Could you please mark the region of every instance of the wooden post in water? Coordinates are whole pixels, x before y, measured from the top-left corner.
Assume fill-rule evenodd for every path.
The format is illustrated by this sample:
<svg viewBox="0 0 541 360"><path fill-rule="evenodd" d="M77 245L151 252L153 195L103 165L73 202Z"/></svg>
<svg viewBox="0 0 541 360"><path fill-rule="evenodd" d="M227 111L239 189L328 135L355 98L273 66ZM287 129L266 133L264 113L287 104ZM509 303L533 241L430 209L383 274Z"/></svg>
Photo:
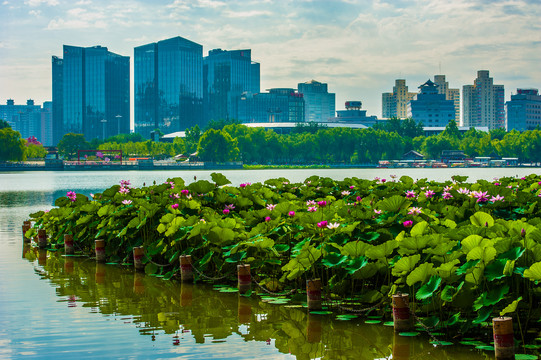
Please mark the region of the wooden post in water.
<svg viewBox="0 0 541 360"><path fill-rule="evenodd" d="M409 294L399 294L392 295L393 316L394 322L394 332L406 332L412 329L412 319L410 314L409 303Z"/></svg>
<svg viewBox="0 0 541 360"><path fill-rule="evenodd" d="M193 295L193 284L186 283L182 283L181 285L180 296L180 306L185 307L190 306L192 305Z"/></svg>
<svg viewBox="0 0 541 360"><path fill-rule="evenodd" d="M193 280L193 268L192 264L191 255L181 255L180 257L180 261L181 281L184 282L192 282Z"/></svg>
<svg viewBox="0 0 541 360"><path fill-rule="evenodd" d="M244 294L251 290L251 280L250 265L248 264L239 264L241 265L237 265L238 277L238 289L240 294Z"/></svg>
<svg viewBox="0 0 541 360"><path fill-rule="evenodd" d="M307 339L308 343L319 343L321 342L322 330L322 326L321 317L317 315L312 315L308 314L307 319Z"/></svg>
<svg viewBox="0 0 541 360"><path fill-rule="evenodd" d="M66 274L72 274L74 270L74 262L72 257L66 257L65 259L64 266L64 270Z"/></svg>
<svg viewBox="0 0 541 360"><path fill-rule="evenodd" d="M396 333L395 332L394 337L392 352L392 360L409 360L411 351L410 348L410 339L407 337L401 336Z"/></svg>
<svg viewBox="0 0 541 360"><path fill-rule="evenodd" d="M250 324L251 322L252 311L252 307L249 299L243 296L238 295L238 318L239 324Z"/></svg>
<svg viewBox="0 0 541 360"><path fill-rule="evenodd" d="M107 269L107 265L102 262L98 262L96 263L95 276L95 282L98 284L104 284L105 282L106 273Z"/></svg>
<svg viewBox="0 0 541 360"><path fill-rule="evenodd" d="M65 234L64 237L64 243L65 255L72 255L74 254L74 250L73 235L71 234Z"/></svg>
<svg viewBox="0 0 541 360"><path fill-rule="evenodd" d="M97 240L95 240L95 249L96 261L99 262L105 262L105 240L101 239Z"/></svg>
<svg viewBox="0 0 541 360"><path fill-rule="evenodd" d="M45 267L47 264L47 257L48 253L46 249L38 249L38 264Z"/></svg>
<svg viewBox="0 0 541 360"><path fill-rule="evenodd" d="M39 229L38 232L38 247L42 249L46 248L47 246L47 235L45 229Z"/></svg>
<svg viewBox="0 0 541 360"><path fill-rule="evenodd" d="M500 360L515 359L514 342L512 317L497 317L492 319L493 325L495 356L496 360Z"/></svg>
<svg viewBox="0 0 541 360"><path fill-rule="evenodd" d="M31 227L31 222L29 221L24 221L22 227L23 242L25 243L29 243L30 241L30 239L25 236L26 231L28 231Z"/></svg>
<svg viewBox="0 0 541 360"><path fill-rule="evenodd" d="M316 279L307 280L306 284L307 294L307 305L309 311L314 310L321 310L322 306L321 293L321 279L318 278Z"/></svg>
<svg viewBox="0 0 541 360"><path fill-rule="evenodd" d="M133 247L133 252L134 266L137 271L141 271L144 270L144 265L142 261L144 254L144 248L142 247Z"/></svg>
<svg viewBox="0 0 541 360"><path fill-rule="evenodd" d="M139 272L135 272L134 277L133 288L133 292L136 294L140 295L144 293L145 291L145 286L143 280L145 275Z"/></svg>

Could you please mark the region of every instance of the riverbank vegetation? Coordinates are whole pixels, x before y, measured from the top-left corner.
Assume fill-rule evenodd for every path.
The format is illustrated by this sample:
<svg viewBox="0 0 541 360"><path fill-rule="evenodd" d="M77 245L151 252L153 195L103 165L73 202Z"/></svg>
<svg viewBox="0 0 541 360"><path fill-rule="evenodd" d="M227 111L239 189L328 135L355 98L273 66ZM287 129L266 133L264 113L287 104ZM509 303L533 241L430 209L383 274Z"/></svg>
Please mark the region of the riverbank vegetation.
<svg viewBox="0 0 541 360"><path fill-rule="evenodd" d="M34 236L40 227L49 233L52 248L62 248L64 234L73 234L75 243L83 254L92 255L95 239L105 239L108 262L131 263L133 247L144 246L147 274L169 279L178 275L180 254L190 254L197 270L211 277L234 276L237 264L249 263L255 280L272 292L303 288L307 278L322 278L326 302L339 302L355 309L374 306L382 315L389 317L390 295L400 292L410 294L411 308L429 329L444 328L453 336L474 332L487 325L491 316L514 315L524 337L527 329L535 329L541 317L540 297L541 265L541 176L531 175L520 179L505 178L466 184L466 177L457 176L443 183L407 177L369 180L350 178L340 181L313 176L300 183L291 183L283 177L253 184L246 182L234 188L222 174L212 173L212 182L201 180L186 185L182 178L173 178L164 183L134 188L126 180L90 197L72 192L56 200L54 209L31 214L35 224L26 236Z"/></svg>

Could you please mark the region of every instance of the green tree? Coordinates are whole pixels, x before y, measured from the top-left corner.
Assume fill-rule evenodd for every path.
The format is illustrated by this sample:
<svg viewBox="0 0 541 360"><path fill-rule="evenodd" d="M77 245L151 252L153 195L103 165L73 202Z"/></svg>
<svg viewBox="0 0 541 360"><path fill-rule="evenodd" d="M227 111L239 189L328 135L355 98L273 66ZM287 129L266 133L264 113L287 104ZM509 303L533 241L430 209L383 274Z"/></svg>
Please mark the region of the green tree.
<svg viewBox="0 0 541 360"><path fill-rule="evenodd" d="M185 147L186 155L189 155L195 152L197 149L202 133L198 125L195 125L194 127L186 129L185 134Z"/></svg>
<svg viewBox="0 0 541 360"><path fill-rule="evenodd" d="M30 143L26 143L25 146L25 157L28 159L36 159L43 158L47 155L47 151L43 145L38 145Z"/></svg>
<svg viewBox="0 0 541 360"><path fill-rule="evenodd" d="M24 139L22 139L19 132L11 129L12 128L8 126L0 129L0 161L21 161L25 159L25 152Z"/></svg>
<svg viewBox="0 0 541 360"><path fill-rule="evenodd" d="M456 124L455 120L449 120L449 121L443 133L443 135L449 137L449 138L460 139L462 138L462 134L460 132Z"/></svg>
<svg viewBox="0 0 541 360"><path fill-rule="evenodd" d="M72 158L76 157L78 150L84 150L90 148L90 144L85 140L84 135L80 134L69 133L65 134L58 144L57 146L59 154L67 158Z"/></svg>
<svg viewBox="0 0 541 360"><path fill-rule="evenodd" d="M202 135L198 145L198 154L201 160L206 161L220 162L235 161L239 155L239 151L236 139L233 139L226 131L213 129L209 129Z"/></svg>
<svg viewBox="0 0 541 360"><path fill-rule="evenodd" d="M8 128L12 128L11 127L8 122L2 119L0 119L0 129Z"/></svg>

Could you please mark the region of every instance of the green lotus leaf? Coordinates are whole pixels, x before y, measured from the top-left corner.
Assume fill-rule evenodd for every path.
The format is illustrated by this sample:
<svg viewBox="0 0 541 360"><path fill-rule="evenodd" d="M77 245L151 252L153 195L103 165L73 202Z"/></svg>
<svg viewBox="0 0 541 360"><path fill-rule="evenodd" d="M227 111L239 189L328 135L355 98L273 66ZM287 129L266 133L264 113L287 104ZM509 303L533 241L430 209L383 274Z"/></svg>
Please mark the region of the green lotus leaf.
<svg viewBox="0 0 541 360"><path fill-rule="evenodd" d="M484 264L486 264L490 262L496 257L497 253L496 249L492 246L488 246L483 248L479 246L478 246L469 251L467 255L467 261L480 259Z"/></svg>
<svg viewBox="0 0 541 360"><path fill-rule="evenodd" d="M436 316L430 316L422 321L422 323L425 327L432 328L436 327L440 322L440 319Z"/></svg>
<svg viewBox="0 0 541 360"><path fill-rule="evenodd" d="M426 249L423 250L423 253L431 254L441 256L446 254L450 251L456 246L457 242L458 241L447 241L449 242L440 243L435 246L437 247L430 247Z"/></svg>
<svg viewBox="0 0 541 360"><path fill-rule="evenodd" d="M370 245L364 242L360 241L350 241L343 246L341 250L341 254L355 258L360 256L364 256L367 249L372 247L372 245Z"/></svg>
<svg viewBox="0 0 541 360"><path fill-rule="evenodd" d="M342 255L338 253L329 253L321 260L322 264L328 267L334 267L348 260L348 256Z"/></svg>
<svg viewBox="0 0 541 360"><path fill-rule="evenodd" d="M241 261L247 256L247 252L245 251L239 251L224 260L229 263L236 263Z"/></svg>
<svg viewBox="0 0 541 360"><path fill-rule="evenodd" d="M290 246L286 244L275 244L274 247L277 252L284 252L290 249Z"/></svg>
<svg viewBox="0 0 541 360"><path fill-rule="evenodd" d="M491 244L490 240L488 239L484 239L482 236L478 235L469 235L469 236L462 240L461 242L462 250L466 253L467 253L476 247L480 247L483 248Z"/></svg>
<svg viewBox="0 0 541 360"><path fill-rule="evenodd" d="M355 272L353 277L356 279L368 279L374 276L378 271L378 266L374 263L367 263L367 264L362 267L362 268Z"/></svg>
<svg viewBox="0 0 541 360"><path fill-rule="evenodd" d="M522 299L522 297L519 297L519 298L515 300L507 306L500 312L500 316L504 316L506 314L510 313L515 312L518 306L518 304Z"/></svg>
<svg viewBox="0 0 541 360"><path fill-rule="evenodd" d="M147 275L151 275L155 274L158 270L158 266L150 262L148 263L147 263L144 269L144 270Z"/></svg>
<svg viewBox="0 0 541 360"><path fill-rule="evenodd" d="M481 308L478 312L478 316L472 321L474 324L478 324L483 322L487 320L491 314L493 309L493 307L491 306L489 307L485 307Z"/></svg>
<svg viewBox="0 0 541 360"><path fill-rule="evenodd" d="M369 303L374 303L382 299L383 298L383 294L380 292L376 290L371 290L361 295L360 299L362 302Z"/></svg>
<svg viewBox="0 0 541 360"><path fill-rule="evenodd" d="M441 299L447 302L451 302L461 289L464 284L463 280L459 285L459 286L455 288L454 286L450 285L446 285L444 289L442 291L441 296L440 294Z"/></svg>
<svg viewBox="0 0 541 360"><path fill-rule="evenodd" d="M499 257L496 258L501 259L512 260L516 260L522 256L526 249L519 247L515 247L511 249L497 256Z"/></svg>
<svg viewBox="0 0 541 360"><path fill-rule="evenodd" d="M454 326L459 320L460 316L460 312L454 314L446 321L445 325L448 326Z"/></svg>
<svg viewBox="0 0 541 360"><path fill-rule="evenodd" d="M406 280L407 285L412 287L415 283L420 282L424 283L433 273L434 272L432 263L423 263L413 270L408 276Z"/></svg>
<svg viewBox="0 0 541 360"><path fill-rule="evenodd" d="M363 233L359 236L362 240L369 242L377 240L380 236L380 233L371 231L373 232L369 232Z"/></svg>
<svg viewBox="0 0 541 360"><path fill-rule="evenodd" d="M214 226L209 232L207 237L209 241L218 245L221 245L231 241L235 238L235 232L232 230L227 228L223 228L218 226Z"/></svg>
<svg viewBox="0 0 541 360"><path fill-rule="evenodd" d="M404 209L408 207L411 202L408 201L405 197L398 195L394 195L379 202L378 202L376 207L381 210L392 213L396 213L397 212L402 208Z"/></svg>
<svg viewBox="0 0 541 360"><path fill-rule="evenodd" d="M455 229L457 226L456 222L450 219L446 219L442 222L441 223L442 225L447 227L451 229Z"/></svg>
<svg viewBox="0 0 541 360"><path fill-rule="evenodd" d="M223 174L219 173L211 173L211 178L217 186L221 186L229 184L231 184L231 180L230 182Z"/></svg>
<svg viewBox="0 0 541 360"><path fill-rule="evenodd" d="M413 250L413 252L417 252L426 247L430 240L430 236L418 236L414 237L410 237L403 239L405 240L400 241L399 245L400 249L406 249L410 250L410 254Z"/></svg>
<svg viewBox="0 0 541 360"><path fill-rule="evenodd" d="M410 234L412 237L419 236L423 235L428 226L428 223L425 221L421 221L413 226L410 232Z"/></svg>
<svg viewBox="0 0 541 360"><path fill-rule="evenodd" d="M349 274L353 274L364 267L364 266L368 264L368 260L363 256L361 256L356 258L349 261L348 262L345 268Z"/></svg>
<svg viewBox="0 0 541 360"><path fill-rule="evenodd" d="M197 181L192 183L188 185L188 189L197 194L204 194L209 192L215 189L215 185L206 180L199 180Z"/></svg>
<svg viewBox="0 0 541 360"><path fill-rule="evenodd" d="M440 276L436 275L433 275L426 284L425 284L420 288L419 289L416 294L416 298L419 300L423 300L432 296L434 292L438 289L440 285L442 280Z"/></svg>
<svg viewBox="0 0 541 360"><path fill-rule="evenodd" d="M399 334L400 336L409 337L414 337L420 335L420 332L400 332Z"/></svg>
<svg viewBox="0 0 541 360"><path fill-rule="evenodd" d="M421 256L418 254L416 255L403 257L395 263L393 268L392 271L392 275L397 276L401 276L409 274L415 267L419 261Z"/></svg>
<svg viewBox="0 0 541 360"><path fill-rule="evenodd" d="M525 270L523 276L533 281L537 281L541 280L541 262L536 262L529 268Z"/></svg>
<svg viewBox="0 0 541 360"><path fill-rule="evenodd" d="M471 269L475 267L481 260L479 259L475 260L472 260L467 262L461 266L456 270L456 275L463 275L469 273Z"/></svg>
<svg viewBox="0 0 541 360"><path fill-rule="evenodd" d="M509 260L503 259L499 259L495 260L486 267L484 271L485 278L489 281L491 281L502 278L505 276L504 271L506 265L508 261Z"/></svg>
<svg viewBox="0 0 541 360"><path fill-rule="evenodd" d="M456 259L453 260L442 264L438 267L435 269L438 275L445 279L451 276L455 273L457 267L456 265L460 263L460 260Z"/></svg>
<svg viewBox="0 0 541 360"><path fill-rule="evenodd" d="M391 240L379 245L371 247L372 248L367 249L365 255L369 258L375 260L387 257L392 254L393 251L399 246L398 241L394 240Z"/></svg>
<svg viewBox="0 0 541 360"><path fill-rule="evenodd" d="M478 211L470 217L470 222L473 224L477 226L488 227L492 227L494 224L494 219L490 214L480 211Z"/></svg>

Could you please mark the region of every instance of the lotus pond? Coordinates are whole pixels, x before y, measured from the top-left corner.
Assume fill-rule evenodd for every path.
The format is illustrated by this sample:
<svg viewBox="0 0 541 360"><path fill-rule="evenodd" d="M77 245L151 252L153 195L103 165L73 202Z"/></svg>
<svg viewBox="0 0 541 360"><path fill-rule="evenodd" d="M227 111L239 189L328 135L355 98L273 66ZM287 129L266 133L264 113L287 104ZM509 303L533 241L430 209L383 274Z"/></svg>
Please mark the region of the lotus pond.
<svg viewBox="0 0 541 360"><path fill-rule="evenodd" d="M54 208L30 214L36 225L26 234L32 238L39 227L49 233L51 250L62 249L64 234L72 234L81 255L92 255L95 239L105 239L108 263L130 264L133 247L143 246L145 250L146 275L167 280L178 278L180 254L191 255L201 283L205 277L219 277L222 292L233 291L236 264L250 263L253 277L261 287L254 288L254 297L272 303L302 306L305 280L313 278L322 278L327 309L310 315L335 316L341 320L356 319L361 312L363 321L386 322L390 320L390 296L398 292L411 294L410 306L420 323L418 328L440 344L461 342L472 345L481 338L490 341L491 317L505 315L514 317L516 346L535 351L541 313L539 305L541 272L540 190L541 178L537 175L466 182L467 177L455 176L446 181L415 180L408 176L369 180L352 177L341 180L312 176L301 182L292 182L285 178L268 179L262 183L243 183L234 187L223 174L213 173L210 180L199 180L187 184L181 177L171 178L163 183L134 187L124 180L102 192L88 196L70 191L56 200ZM270 292L279 294L278 299L260 298Z"/></svg>

